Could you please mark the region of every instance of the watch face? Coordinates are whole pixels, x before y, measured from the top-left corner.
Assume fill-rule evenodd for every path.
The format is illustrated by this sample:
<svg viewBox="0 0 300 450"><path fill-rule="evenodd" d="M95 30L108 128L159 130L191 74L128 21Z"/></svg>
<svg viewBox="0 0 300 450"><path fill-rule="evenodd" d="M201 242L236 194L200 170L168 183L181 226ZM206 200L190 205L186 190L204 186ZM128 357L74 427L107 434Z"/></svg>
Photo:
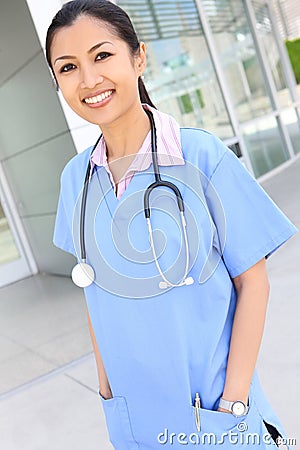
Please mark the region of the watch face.
<svg viewBox="0 0 300 450"><path fill-rule="evenodd" d="M246 411L247 409L245 405L242 401L237 401L233 403L232 408L232 413L236 416L238 417L246 414Z"/></svg>

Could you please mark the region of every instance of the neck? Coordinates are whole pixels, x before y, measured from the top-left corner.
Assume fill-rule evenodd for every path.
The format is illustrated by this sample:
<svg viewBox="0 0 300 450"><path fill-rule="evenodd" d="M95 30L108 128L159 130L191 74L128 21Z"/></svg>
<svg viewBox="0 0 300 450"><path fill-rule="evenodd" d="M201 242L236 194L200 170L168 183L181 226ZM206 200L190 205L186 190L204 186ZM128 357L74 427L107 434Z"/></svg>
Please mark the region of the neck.
<svg viewBox="0 0 300 450"><path fill-rule="evenodd" d="M134 108L127 112L126 116L123 116L114 123L107 126L102 126L101 128L105 140L107 151L107 157L109 163L120 158L131 155L136 154L139 150L147 135L150 129L149 119L146 114L141 104L139 104Z"/></svg>

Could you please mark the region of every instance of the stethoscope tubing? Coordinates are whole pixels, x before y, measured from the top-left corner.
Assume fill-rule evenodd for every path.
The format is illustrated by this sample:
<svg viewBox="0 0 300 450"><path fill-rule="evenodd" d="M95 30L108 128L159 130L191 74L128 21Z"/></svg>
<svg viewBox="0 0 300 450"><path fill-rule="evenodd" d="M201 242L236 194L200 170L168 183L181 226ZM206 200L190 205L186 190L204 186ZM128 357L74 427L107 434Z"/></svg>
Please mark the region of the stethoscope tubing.
<svg viewBox="0 0 300 450"><path fill-rule="evenodd" d="M156 129L152 112L146 109L145 110L146 114L147 114L150 121L151 127L151 146L152 160L155 177L155 182L148 186L145 192L144 197L144 208L145 218L149 219L151 214L150 203L150 195L153 190L158 187L166 187L172 190L176 196L177 200L178 207L180 212L184 213L184 204L182 196L180 191L176 185L168 181L163 181L161 178L158 164L157 149L157 142Z"/></svg>
<svg viewBox="0 0 300 450"><path fill-rule="evenodd" d="M91 175L90 173L91 171L91 162L89 159L89 161L85 177L83 190L81 203L80 216L80 242L81 256L81 260L82 262L86 262L86 257L85 236L85 232L84 234L85 226L85 221L87 198L88 188ZM102 134L101 134L93 147L91 154L93 153L99 142L102 136Z"/></svg>
<svg viewBox="0 0 300 450"><path fill-rule="evenodd" d="M160 284L160 288L163 289L170 287L177 287L194 283L193 277L187 277L189 266L189 249L184 212L184 202L179 188L171 182L162 180L160 174L158 163L157 150L157 140L155 124L152 112L146 109L145 111L149 118L151 127L151 148L152 160L155 177L155 181L148 186L144 194L144 212L148 227L150 244L157 269L163 280ZM178 207L180 214L186 252L186 261L184 275L180 283L175 284L169 281L163 273L159 264L154 244L152 227L150 218L151 214L150 201L150 196L154 189L159 187L167 187L176 195ZM93 268L86 262L85 229L85 221L88 189L90 180L92 175L91 168L91 160L89 160L84 182L81 204L80 217L80 240L81 262L76 265L72 272L72 278L75 284L81 287L88 287L94 280L95 276ZM92 155L102 136L100 135L92 150L91 155Z"/></svg>

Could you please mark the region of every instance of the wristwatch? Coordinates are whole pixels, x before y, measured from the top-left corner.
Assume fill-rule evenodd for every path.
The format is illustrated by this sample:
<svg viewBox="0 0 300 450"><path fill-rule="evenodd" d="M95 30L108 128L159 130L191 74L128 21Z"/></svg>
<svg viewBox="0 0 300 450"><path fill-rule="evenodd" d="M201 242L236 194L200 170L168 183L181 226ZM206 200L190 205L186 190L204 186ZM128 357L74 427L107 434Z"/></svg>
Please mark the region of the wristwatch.
<svg viewBox="0 0 300 450"><path fill-rule="evenodd" d="M235 401L228 401L222 398L221 398L219 403L219 407L229 411L231 413L236 417L240 417L246 415L248 412L248 407L244 402L239 400Z"/></svg>

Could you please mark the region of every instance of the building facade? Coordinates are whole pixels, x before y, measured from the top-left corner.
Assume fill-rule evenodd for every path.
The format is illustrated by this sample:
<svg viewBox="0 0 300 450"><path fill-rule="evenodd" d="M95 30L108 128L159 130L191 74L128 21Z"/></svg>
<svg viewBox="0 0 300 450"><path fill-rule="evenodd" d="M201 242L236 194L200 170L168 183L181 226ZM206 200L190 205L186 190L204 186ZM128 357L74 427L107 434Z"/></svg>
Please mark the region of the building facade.
<svg viewBox="0 0 300 450"><path fill-rule="evenodd" d="M118 4L128 12L133 21L139 36L147 44L148 60L145 82L152 99L158 108L173 115L182 126L202 127L218 135L242 160L255 177L262 177L294 159L300 151L300 87L297 83L285 46L285 39L300 38L300 11L296 4L299 0L118 0ZM44 56L44 46L46 31L53 15L65 2L58 0L2 0L0 7L0 247L0 287L37 272L69 274L74 260L52 246L52 235L59 189L59 177L65 163L74 155L93 143L99 132L98 128L83 121L70 110L54 87Z"/></svg>

